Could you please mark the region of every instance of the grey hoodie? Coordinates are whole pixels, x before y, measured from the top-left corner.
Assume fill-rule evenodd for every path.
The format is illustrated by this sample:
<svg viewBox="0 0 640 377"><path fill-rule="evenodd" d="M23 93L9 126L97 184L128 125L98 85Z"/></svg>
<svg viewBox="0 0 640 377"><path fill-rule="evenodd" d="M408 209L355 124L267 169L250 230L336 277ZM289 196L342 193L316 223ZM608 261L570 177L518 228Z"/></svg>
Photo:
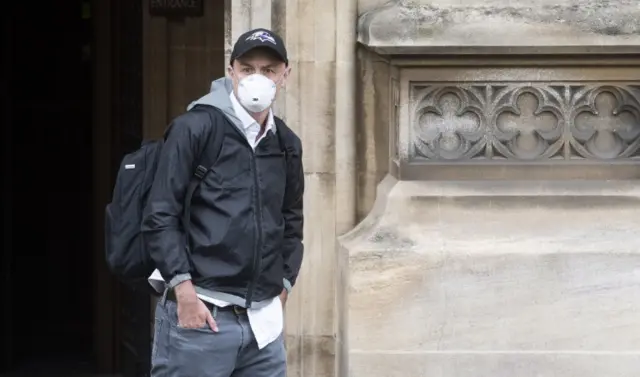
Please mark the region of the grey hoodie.
<svg viewBox="0 0 640 377"><path fill-rule="evenodd" d="M243 128L241 122L236 115L232 104L230 100L230 96L233 90L233 84L231 79L224 77L211 82L210 92L198 99L190 103L187 107L187 112L197 105L207 105L216 107L222 111L228 119L240 129Z"/></svg>

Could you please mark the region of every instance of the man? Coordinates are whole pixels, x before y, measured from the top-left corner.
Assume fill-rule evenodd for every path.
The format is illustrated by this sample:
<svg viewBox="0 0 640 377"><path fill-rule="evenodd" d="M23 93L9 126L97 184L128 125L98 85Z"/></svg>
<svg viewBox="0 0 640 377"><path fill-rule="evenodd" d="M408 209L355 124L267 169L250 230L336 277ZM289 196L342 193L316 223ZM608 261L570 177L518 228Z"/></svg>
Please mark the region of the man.
<svg viewBox="0 0 640 377"><path fill-rule="evenodd" d="M290 72L286 50L281 38L269 30L258 29L242 34L235 44L228 69L229 77L213 81L210 93L191 104L190 110L203 105L217 108L210 111L189 111L175 119L161 152L157 170L143 222L144 240L158 269L150 279L151 284L165 291L156 309L155 333L151 377L278 377L286 375L286 358L283 339L283 308L289 291L295 283L302 259L302 201L304 186L301 143L298 137L272 114L271 107L278 90L283 87ZM207 136L216 127L222 127L224 137L217 159L193 195L187 246L181 222L187 188L208 140Z"/></svg>

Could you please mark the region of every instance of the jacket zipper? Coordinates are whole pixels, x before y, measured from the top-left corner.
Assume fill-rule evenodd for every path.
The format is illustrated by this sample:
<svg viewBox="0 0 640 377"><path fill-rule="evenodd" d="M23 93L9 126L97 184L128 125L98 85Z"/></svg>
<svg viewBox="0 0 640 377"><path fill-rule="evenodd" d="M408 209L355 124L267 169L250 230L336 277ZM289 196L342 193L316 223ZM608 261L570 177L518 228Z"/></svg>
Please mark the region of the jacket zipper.
<svg viewBox="0 0 640 377"><path fill-rule="evenodd" d="M252 173L254 180L254 197L257 205L254 211L254 220L256 228L256 240L254 244L254 249L252 259L252 276L247 288L247 292L245 304L245 308L251 308L252 298L259 275L261 264L260 252L262 240L262 211L261 198L260 194L256 158L256 154L254 149L246 138L245 134L241 132L235 125L233 128L242 137L250 151L250 156L252 167Z"/></svg>
<svg viewBox="0 0 640 377"><path fill-rule="evenodd" d="M257 235L254 250L252 262L252 277L247 289L246 304L246 308L251 308L252 298L260 271L261 258L259 258L262 240L262 211L260 191L259 186L258 175L255 151L251 147L251 159L254 182L255 199L257 205L254 212Z"/></svg>

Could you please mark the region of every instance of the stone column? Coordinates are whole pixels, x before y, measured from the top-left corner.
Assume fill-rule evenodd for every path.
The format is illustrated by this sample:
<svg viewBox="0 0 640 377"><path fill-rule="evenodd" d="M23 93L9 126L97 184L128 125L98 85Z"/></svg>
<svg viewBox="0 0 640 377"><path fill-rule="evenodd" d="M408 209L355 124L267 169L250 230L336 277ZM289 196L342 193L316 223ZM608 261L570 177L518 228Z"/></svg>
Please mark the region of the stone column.
<svg viewBox="0 0 640 377"><path fill-rule="evenodd" d="M240 34L250 28L267 27L279 33L285 41L289 52L292 74L276 105L277 112L301 138L303 143L306 185L305 206L305 259L299 280L290 298L286 314L286 335L290 376L312 376L321 377L338 375L342 337L340 294L342 288L339 284L341 260L337 252L336 236L353 228L355 216L355 135L354 122L355 106L354 89L356 2L352 0L321 1L317 0L271 0L270 7L263 1L254 0L249 2L231 2L227 14L227 60L233 43Z"/></svg>

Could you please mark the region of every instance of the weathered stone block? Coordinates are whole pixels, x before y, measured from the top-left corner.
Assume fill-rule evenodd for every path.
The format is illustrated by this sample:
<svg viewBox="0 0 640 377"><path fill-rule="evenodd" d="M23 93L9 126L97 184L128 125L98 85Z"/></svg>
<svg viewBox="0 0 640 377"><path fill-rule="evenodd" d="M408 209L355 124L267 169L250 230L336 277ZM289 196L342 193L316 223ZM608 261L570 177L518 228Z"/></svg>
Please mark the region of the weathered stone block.
<svg viewBox="0 0 640 377"><path fill-rule="evenodd" d="M640 239L637 235L639 229L640 193L637 181L457 182L398 182L388 176L381 185L377 203L370 217L342 241L350 257L348 337L351 376L458 376L462 377L493 376L515 377L552 376L600 377L612 373L618 376L635 376L640 367L640 329L637 325L637 314L640 310Z"/></svg>
<svg viewBox="0 0 640 377"><path fill-rule="evenodd" d="M359 41L380 53L391 53L460 52L515 53L556 52L560 53L581 52L639 52L640 38L640 6L636 0L539 0L533 2L529 0L447 0L391 1L380 7L377 0L360 0L361 8L369 10L361 16L359 22Z"/></svg>

